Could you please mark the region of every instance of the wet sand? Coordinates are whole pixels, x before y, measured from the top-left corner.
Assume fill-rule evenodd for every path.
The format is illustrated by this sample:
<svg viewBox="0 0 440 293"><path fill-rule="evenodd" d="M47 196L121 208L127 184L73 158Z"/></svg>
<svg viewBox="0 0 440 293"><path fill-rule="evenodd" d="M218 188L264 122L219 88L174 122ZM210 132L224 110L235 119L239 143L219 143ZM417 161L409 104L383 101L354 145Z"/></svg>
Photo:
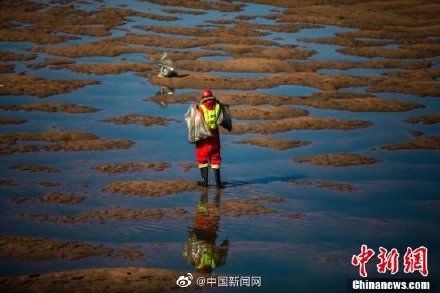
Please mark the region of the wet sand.
<svg viewBox="0 0 440 293"><path fill-rule="evenodd" d="M356 154L324 154L322 155L311 156L305 157L300 157L294 158L294 163L309 163L313 165L318 165L338 167L342 167L359 165L370 164L375 164L381 161L372 157Z"/></svg>

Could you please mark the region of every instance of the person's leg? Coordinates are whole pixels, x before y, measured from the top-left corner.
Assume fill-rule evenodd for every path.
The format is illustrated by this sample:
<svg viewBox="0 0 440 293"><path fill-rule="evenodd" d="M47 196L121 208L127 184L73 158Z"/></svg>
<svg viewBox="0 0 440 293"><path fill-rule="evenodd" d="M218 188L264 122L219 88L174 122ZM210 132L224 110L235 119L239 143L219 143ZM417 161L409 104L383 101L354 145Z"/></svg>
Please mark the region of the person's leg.
<svg viewBox="0 0 440 293"><path fill-rule="evenodd" d="M202 180L197 182L197 184L203 187L208 187L208 171L209 173L208 166L209 166L208 162L208 158L209 150L207 145L202 142L196 144L196 159L198 163L198 167L199 167Z"/></svg>
<svg viewBox="0 0 440 293"><path fill-rule="evenodd" d="M221 180L220 169L221 164L221 160L220 149L218 149L211 153L210 160L211 164L211 168L213 169L217 189L225 188Z"/></svg>

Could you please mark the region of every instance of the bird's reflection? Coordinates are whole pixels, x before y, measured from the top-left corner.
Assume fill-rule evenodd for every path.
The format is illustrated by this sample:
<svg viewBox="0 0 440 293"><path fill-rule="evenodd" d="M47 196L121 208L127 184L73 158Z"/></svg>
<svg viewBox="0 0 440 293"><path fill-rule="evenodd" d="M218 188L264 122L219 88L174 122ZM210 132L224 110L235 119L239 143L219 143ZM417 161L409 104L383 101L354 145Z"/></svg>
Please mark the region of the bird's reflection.
<svg viewBox="0 0 440 293"><path fill-rule="evenodd" d="M201 273L211 273L212 270L225 264L228 255L229 241L225 238L218 246L216 243L217 239L220 219L220 213L219 209L220 203L221 191L217 191L213 202L210 203L208 197L208 189L202 189L200 199L196 207L193 226L189 228L187 242L183 251L183 255L187 262L192 265Z"/></svg>

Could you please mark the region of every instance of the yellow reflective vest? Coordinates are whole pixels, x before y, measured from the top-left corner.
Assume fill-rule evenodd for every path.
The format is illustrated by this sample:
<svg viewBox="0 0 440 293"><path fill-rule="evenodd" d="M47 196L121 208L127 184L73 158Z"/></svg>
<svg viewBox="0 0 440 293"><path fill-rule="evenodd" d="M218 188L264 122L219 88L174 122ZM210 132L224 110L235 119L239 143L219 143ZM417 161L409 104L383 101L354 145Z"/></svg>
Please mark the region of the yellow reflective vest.
<svg viewBox="0 0 440 293"><path fill-rule="evenodd" d="M199 106L202 108L205 122L209 129L215 129L218 127L217 122L218 119L220 114L220 107L219 103L216 103L215 108L212 110L210 110L203 104Z"/></svg>

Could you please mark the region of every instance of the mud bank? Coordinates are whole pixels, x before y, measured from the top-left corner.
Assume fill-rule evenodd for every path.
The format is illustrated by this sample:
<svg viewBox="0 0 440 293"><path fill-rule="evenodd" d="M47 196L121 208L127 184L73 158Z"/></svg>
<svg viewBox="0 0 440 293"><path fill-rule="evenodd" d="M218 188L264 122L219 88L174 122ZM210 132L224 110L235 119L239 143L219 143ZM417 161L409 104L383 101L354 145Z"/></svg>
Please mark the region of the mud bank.
<svg viewBox="0 0 440 293"><path fill-rule="evenodd" d="M44 238L29 236L20 236L0 235L0 259L18 259L32 261L39 261L51 259L63 259L76 260L93 256L109 256L113 253L113 248L108 248L101 245L92 245L77 241L69 241L65 242Z"/></svg>
<svg viewBox="0 0 440 293"><path fill-rule="evenodd" d="M326 181L322 181L302 180L293 180L289 181L290 184L301 185L316 186L314 187L320 188L338 191L343 191L352 192L357 190L357 188L350 184L345 183L341 183Z"/></svg>
<svg viewBox="0 0 440 293"><path fill-rule="evenodd" d="M0 277L0 289L5 292L9 292L13 291L20 292L47 292L51 291L62 292L141 292L156 293L177 289L176 280L184 273L175 271L158 268L146 268L125 267L121 268L104 268L88 269L29 275L5 277ZM193 275L197 278L198 274ZM192 286L196 287L195 282Z"/></svg>
<svg viewBox="0 0 440 293"><path fill-rule="evenodd" d="M321 117L307 117L288 118L252 124L235 124L231 134L257 133L262 134L270 134L295 130L314 130L327 129L350 130L369 127L372 123L367 121L345 120Z"/></svg>
<svg viewBox="0 0 440 293"><path fill-rule="evenodd" d="M304 157L300 157L293 159L295 163L309 163L313 165L318 165L338 167L342 167L377 163L382 161L376 159L372 157L356 154L326 154L322 155L310 156Z"/></svg>
<svg viewBox="0 0 440 293"><path fill-rule="evenodd" d="M198 185L194 181L176 180L162 180L150 181L147 180L143 181L117 181L109 184L102 190L115 193L121 193L127 195L133 195L150 197L167 195L182 192L195 190L199 189Z"/></svg>
<svg viewBox="0 0 440 293"><path fill-rule="evenodd" d="M10 201L16 204L20 204L32 202L48 203L67 204L78 204L84 201L86 198L85 196L81 196L73 194L68 194L57 192L53 192L44 195L32 197L27 197L15 199L14 199Z"/></svg>
<svg viewBox="0 0 440 293"><path fill-rule="evenodd" d="M380 149L387 150L392 150L415 149L430 149L439 150L440 148L440 137L438 136L424 136L422 137L418 137L412 140L402 142L383 145L379 147Z"/></svg>
<svg viewBox="0 0 440 293"><path fill-rule="evenodd" d="M113 139L102 139L95 135L90 133L74 131L50 131L46 132L26 132L8 133L0 136L0 155L9 155L15 153L19 153L41 151L99 151L117 149L125 149L130 147L135 143L129 140ZM24 142L36 142L34 141L48 143L47 145L35 144L21 144Z"/></svg>
<svg viewBox="0 0 440 293"><path fill-rule="evenodd" d="M7 86L0 87L0 95L25 95L36 96L41 98L57 94L67 93L79 88L89 85L99 84L99 81L75 80L51 80L33 76L19 75L14 75L10 76L0 76L0 84L7 85Z"/></svg>
<svg viewBox="0 0 440 293"><path fill-rule="evenodd" d="M166 162L159 162L155 163L147 162L128 162L130 163L112 164L103 164L92 167L99 171L106 173L120 173L133 172L141 170L150 169L156 171L162 171L170 167L170 164Z"/></svg>
<svg viewBox="0 0 440 293"><path fill-rule="evenodd" d="M271 138L261 137L253 137L249 138L236 141L233 143L240 144L248 144L257 146L262 147L270 148L272 149L281 151L298 147L305 146L311 143L311 142L306 141L292 140L284 140Z"/></svg>
<svg viewBox="0 0 440 293"><path fill-rule="evenodd" d="M78 215L50 215L44 214L26 215L27 218L34 219L44 222L78 223L102 223L114 221L129 220L152 220L157 221L165 219L181 219L190 217L190 212L182 208L173 208L151 209L131 209L110 208L106 209L96 210L82 213Z"/></svg>
<svg viewBox="0 0 440 293"><path fill-rule="evenodd" d="M175 120L162 117L154 116L143 115L133 114L127 114L127 115L116 117L105 119L101 121L104 122L111 122L117 124L139 124L145 126L149 126L156 125L163 126L167 125L171 122L175 122Z"/></svg>
<svg viewBox="0 0 440 293"><path fill-rule="evenodd" d="M18 170L30 172L41 172L54 173L58 173L62 171L59 169L43 165L33 164L22 164L20 165L14 165L9 167L9 169L13 169Z"/></svg>
<svg viewBox="0 0 440 293"><path fill-rule="evenodd" d="M430 125L438 123L440 123L440 113L435 113L431 115L429 115L419 116L410 118L404 121L415 124L416 123L420 123Z"/></svg>
<svg viewBox="0 0 440 293"><path fill-rule="evenodd" d="M29 103L31 104L11 105L0 105L0 109L8 111L38 111L54 113L55 112L78 113L92 113L100 110L89 106L85 106L73 104L59 103Z"/></svg>

